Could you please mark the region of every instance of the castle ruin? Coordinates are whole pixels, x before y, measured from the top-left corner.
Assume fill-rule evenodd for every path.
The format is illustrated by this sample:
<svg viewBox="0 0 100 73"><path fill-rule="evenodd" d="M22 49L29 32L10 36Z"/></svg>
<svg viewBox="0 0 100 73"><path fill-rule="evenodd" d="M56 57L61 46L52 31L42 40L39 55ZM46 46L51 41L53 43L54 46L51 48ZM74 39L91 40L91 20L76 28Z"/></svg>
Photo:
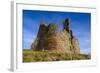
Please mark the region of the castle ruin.
<svg viewBox="0 0 100 73"><path fill-rule="evenodd" d="M31 48L32 50L37 51L51 51L62 52L71 53L75 53L79 54L80 52L80 48L78 40L77 40L73 34L72 30L70 28L70 23L69 19L65 19L65 21L63 23L63 28L61 32L60 32L58 36L57 34L57 28L58 28L56 24L50 24L47 26L43 23L41 23L39 29L35 42L32 43Z"/></svg>

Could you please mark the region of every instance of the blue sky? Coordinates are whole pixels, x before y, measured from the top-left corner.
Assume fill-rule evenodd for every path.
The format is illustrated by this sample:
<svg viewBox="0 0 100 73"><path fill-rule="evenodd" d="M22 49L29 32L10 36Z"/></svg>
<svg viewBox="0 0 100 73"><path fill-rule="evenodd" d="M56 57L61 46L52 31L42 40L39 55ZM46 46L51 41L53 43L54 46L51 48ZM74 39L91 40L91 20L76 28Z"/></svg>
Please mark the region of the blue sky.
<svg viewBox="0 0 100 73"><path fill-rule="evenodd" d="M23 43L23 49L30 49L32 41L33 43L37 35L40 23L43 21L44 21L46 25L50 24L51 23L56 23L58 26L58 31L59 33L62 29L63 25L63 21L67 18L71 19L70 20L70 28L72 29L74 37L75 36L78 40L80 45L81 51L80 49L81 53L83 53L90 54L91 52L91 14L89 13L84 13L68 12L59 12L53 11L55 12L51 11L43 11L27 10L23 10L23 17L22 15L23 19L23 41L22 39Z"/></svg>

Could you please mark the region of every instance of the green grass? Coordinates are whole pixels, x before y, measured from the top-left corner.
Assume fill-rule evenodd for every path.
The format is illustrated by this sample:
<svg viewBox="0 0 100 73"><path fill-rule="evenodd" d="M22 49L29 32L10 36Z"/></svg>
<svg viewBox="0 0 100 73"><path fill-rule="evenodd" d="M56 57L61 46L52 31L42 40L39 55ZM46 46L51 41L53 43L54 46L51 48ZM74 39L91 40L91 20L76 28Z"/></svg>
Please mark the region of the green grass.
<svg viewBox="0 0 100 73"><path fill-rule="evenodd" d="M64 53L58 53L54 52L42 51L37 51L27 50L23 50L23 62L37 62L50 61L58 61L71 60L82 60L91 59L91 56L90 55L82 54L73 54L75 55Z"/></svg>

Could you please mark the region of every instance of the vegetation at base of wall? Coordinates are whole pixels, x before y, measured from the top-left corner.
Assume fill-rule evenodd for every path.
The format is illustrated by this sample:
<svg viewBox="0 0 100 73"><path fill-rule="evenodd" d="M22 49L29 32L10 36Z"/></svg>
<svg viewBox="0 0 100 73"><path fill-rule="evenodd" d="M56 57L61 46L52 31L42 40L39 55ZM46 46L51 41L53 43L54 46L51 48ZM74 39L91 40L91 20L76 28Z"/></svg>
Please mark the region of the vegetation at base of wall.
<svg viewBox="0 0 100 73"><path fill-rule="evenodd" d="M46 51L37 51L27 50L23 50L23 62L40 62L53 61L62 61L66 60L64 61L68 60L66 61L71 60L82 60L91 59L91 56L90 55L82 54L75 54L71 55L73 54L63 53L52 52Z"/></svg>
<svg viewBox="0 0 100 73"><path fill-rule="evenodd" d="M58 26L55 22L54 27L56 29L58 29Z"/></svg>

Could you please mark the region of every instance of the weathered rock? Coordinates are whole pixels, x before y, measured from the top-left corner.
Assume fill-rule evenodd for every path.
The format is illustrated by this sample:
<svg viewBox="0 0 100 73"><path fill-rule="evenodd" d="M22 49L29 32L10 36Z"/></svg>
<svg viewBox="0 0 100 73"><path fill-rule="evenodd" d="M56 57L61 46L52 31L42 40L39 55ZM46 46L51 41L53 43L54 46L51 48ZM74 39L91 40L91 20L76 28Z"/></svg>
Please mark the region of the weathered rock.
<svg viewBox="0 0 100 73"><path fill-rule="evenodd" d="M74 37L72 39L72 44L73 48L72 49L73 53L75 53L79 54L80 52L80 48L78 40Z"/></svg>
<svg viewBox="0 0 100 73"><path fill-rule="evenodd" d="M60 52L64 52L71 53L70 49L71 43L71 41L69 41L70 35L67 31L66 33L66 30L64 30L60 33L60 37L59 35L57 46L59 47L57 47Z"/></svg>
<svg viewBox="0 0 100 73"><path fill-rule="evenodd" d="M74 37L72 31L69 26L70 26L70 24L69 19L66 19L63 24L63 28L58 37L57 34L57 25L55 24L50 24L47 26L44 25L46 24L41 24L39 30L37 37L34 43L32 43L31 48L31 49L36 50L42 50L40 51L46 50L60 52L65 53L63 52L72 53L78 53L79 55L80 51L80 48L78 40Z"/></svg>
<svg viewBox="0 0 100 73"><path fill-rule="evenodd" d="M57 49L56 45L57 47L57 35L56 37L57 32L57 28L56 24L49 24L48 26L48 30L46 35L47 37L46 38L46 42L45 40L46 44L46 49L49 50L53 50Z"/></svg>
<svg viewBox="0 0 100 73"><path fill-rule="evenodd" d="M44 50L44 47L45 43L44 43L46 31L47 29L45 25L46 24L41 24L39 28L39 31L36 39L34 43L34 45L32 42L31 48L34 50ZM33 49L33 47L34 47L34 48Z"/></svg>
<svg viewBox="0 0 100 73"><path fill-rule="evenodd" d="M63 29L67 31L69 34L70 30L69 24L70 25L69 19L64 19L66 20L62 23L64 24Z"/></svg>

